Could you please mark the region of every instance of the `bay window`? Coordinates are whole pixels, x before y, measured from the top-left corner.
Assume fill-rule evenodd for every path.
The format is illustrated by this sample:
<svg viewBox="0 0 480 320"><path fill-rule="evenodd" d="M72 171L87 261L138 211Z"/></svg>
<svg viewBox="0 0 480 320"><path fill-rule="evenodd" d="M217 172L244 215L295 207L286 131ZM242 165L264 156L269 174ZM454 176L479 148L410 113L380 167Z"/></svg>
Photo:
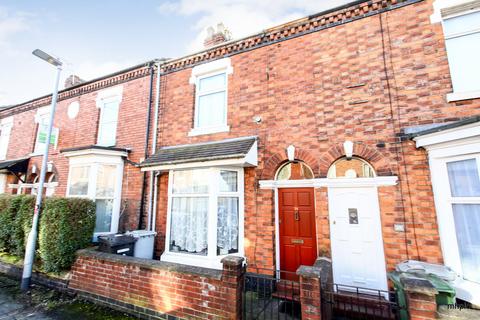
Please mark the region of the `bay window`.
<svg viewBox="0 0 480 320"><path fill-rule="evenodd" d="M221 268L220 260L223 256L231 254L243 254L243 168L203 168L202 169L182 170L170 171L169 188L169 205L167 223L167 243L165 252L162 256L162 260L215 268Z"/></svg>
<svg viewBox="0 0 480 320"><path fill-rule="evenodd" d="M120 208L121 189L123 172L123 160L117 156L95 155L72 156L66 155L70 157L70 168L68 180L67 195L69 197L91 198L96 204L96 221L94 233L94 240L99 235L103 234L114 233L118 232L118 224Z"/></svg>
<svg viewBox="0 0 480 320"><path fill-rule="evenodd" d="M450 191L450 195L449 200L453 216L453 221L455 226L459 257L463 278L480 284L480 184L480 156L475 157L469 157L461 160L449 161L446 162Z"/></svg>
<svg viewBox="0 0 480 320"><path fill-rule="evenodd" d="M473 122L461 125L450 124L418 135L415 139L417 147L424 147L428 152L432 183L444 263L454 271L459 276L452 284L456 291L456 297L474 304L480 304L480 160L480 139L478 138L479 122Z"/></svg>

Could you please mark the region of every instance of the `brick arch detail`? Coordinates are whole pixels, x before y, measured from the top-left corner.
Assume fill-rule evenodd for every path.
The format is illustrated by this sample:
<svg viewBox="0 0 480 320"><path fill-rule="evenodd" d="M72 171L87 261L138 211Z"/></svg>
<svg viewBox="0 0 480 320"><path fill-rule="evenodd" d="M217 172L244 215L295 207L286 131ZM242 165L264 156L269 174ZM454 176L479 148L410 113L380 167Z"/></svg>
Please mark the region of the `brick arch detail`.
<svg viewBox="0 0 480 320"><path fill-rule="evenodd" d="M380 176L388 176L393 175L393 171L387 158L380 152L376 149L369 146L363 143L358 143L354 143L353 151L353 155L361 158L365 160L370 163L376 172ZM330 148L323 154L319 160L319 169L320 177L326 177L329 169L333 162L345 155L343 145L343 143L338 143Z"/></svg>
<svg viewBox="0 0 480 320"><path fill-rule="evenodd" d="M288 161L285 155L279 153L275 153L266 159L263 171L262 170L261 179L264 180L273 180L277 171L281 165ZM319 163L315 157L308 151L300 148L296 148L295 153L295 159L302 161L306 164L311 168L313 172L315 177L317 177L319 170Z"/></svg>

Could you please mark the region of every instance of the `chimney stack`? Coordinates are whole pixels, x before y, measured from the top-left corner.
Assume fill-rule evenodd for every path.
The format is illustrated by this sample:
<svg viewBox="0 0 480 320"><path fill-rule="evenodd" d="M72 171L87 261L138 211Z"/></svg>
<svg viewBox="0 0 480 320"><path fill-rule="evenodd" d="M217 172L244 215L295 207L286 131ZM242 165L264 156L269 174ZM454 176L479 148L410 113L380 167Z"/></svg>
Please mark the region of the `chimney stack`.
<svg viewBox="0 0 480 320"><path fill-rule="evenodd" d="M64 86L65 89L68 88L75 86L84 82L85 82L84 80L80 78L76 75L71 75L67 77L65 81Z"/></svg>
<svg viewBox="0 0 480 320"><path fill-rule="evenodd" d="M231 39L231 35L228 29L227 30L223 24L224 23L218 23L217 26L216 30L212 27L208 27L207 32L207 37L204 41L204 44L205 48L209 48L230 40Z"/></svg>

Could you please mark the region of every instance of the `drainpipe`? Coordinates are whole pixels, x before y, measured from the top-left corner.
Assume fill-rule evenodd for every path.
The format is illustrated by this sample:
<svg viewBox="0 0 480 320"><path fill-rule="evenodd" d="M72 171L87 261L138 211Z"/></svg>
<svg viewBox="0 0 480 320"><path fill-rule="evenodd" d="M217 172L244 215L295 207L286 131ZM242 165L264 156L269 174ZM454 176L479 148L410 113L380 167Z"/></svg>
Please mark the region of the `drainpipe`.
<svg viewBox="0 0 480 320"><path fill-rule="evenodd" d="M151 113L152 108L153 92L154 65L150 63L150 80L149 99L147 116L146 123L145 148L144 146L145 151L144 155L146 159L148 155L148 147L150 131ZM139 212L138 221L138 225L137 229L140 230L142 229L142 218L145 204L145 200L146 176L146 172L144 172L142 180L141 197Z"/></svg>
<svg viewBox="0 0 480 320"><path fill-rule="evenodd" d="M155 172L150 172L149 191L148 222L148 229L155 232L156 218L156 210L157 194L158 174ZM156 84L156 92L154 108L154 118L153 135L151 152L152 156L156 151L157 142L158 126L159 109L160 93L160 89L161 71L160 64L165 60L159 60L156 64L157 73Z"/></svg>

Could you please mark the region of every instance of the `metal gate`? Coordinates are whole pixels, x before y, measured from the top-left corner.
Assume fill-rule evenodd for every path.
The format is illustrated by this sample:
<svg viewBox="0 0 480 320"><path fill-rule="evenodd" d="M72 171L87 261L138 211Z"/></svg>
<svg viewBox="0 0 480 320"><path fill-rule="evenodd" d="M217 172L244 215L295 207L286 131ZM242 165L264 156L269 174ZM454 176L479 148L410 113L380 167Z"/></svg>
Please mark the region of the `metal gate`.
<svg viewBox="0 0 480 320"><path fill-rule="evenodd" d="M322 320L395 320L408 318L407 310L403 307L400 307L393 291L373 290L372 289L335 284L322 285L321 294L321 298Z"/></svg>
<svg viewBox="0 0 480 320"><path fill-rule="evenodd" d="M256 269L257 273L247 273L244 275L243 296L243 319L283 319L288 320L301 319L300 296L300 287L296 273L280 271L273 272L270 270Z"/></svg>

